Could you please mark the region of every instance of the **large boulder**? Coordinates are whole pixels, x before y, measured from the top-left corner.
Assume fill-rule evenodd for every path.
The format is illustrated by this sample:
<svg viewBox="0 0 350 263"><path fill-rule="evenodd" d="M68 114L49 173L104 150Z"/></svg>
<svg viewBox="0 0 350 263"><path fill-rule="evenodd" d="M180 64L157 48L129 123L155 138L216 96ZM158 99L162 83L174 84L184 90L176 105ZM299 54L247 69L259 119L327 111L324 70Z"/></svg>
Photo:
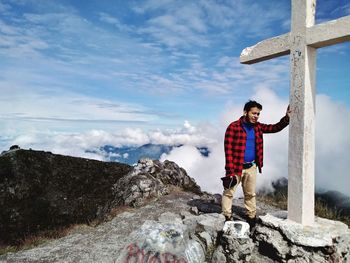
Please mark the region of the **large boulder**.
<svg viewBox="0 0 350 263"><path fill-rule="evenodd" d="M187 175L186 171L175 163L167 160L163 162L147 159L141 159L131 172L126 175L113 185L113 189L115 196L113 203L114 206L127 205L136 207L142 205L149 197L157 197L169 193L175 187L173 186L198 194L202 194L200 187L196 184L195 180Z"/></svg>
<svg viewBox="0 0 350 263"><path fill-rule="evenodd" d="M132 170L131 166L118 163L105 162L53 154L49 152L18 149L14 151L10 151L0 156L0 238L2 242L12 244L24 237L40 231L81 222L88 222L100 216L107 211L114 196L112 186L121 178Z"/></svg>

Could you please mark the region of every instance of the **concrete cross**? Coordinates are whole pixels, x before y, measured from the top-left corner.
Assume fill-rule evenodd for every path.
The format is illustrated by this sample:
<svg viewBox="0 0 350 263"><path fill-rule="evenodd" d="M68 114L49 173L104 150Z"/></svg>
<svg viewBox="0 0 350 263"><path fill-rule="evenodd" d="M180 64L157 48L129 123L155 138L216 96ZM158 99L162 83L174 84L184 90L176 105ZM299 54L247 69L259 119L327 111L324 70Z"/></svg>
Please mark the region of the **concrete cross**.
<svg viewBox="0 0 350 263"><path fill-rule="evenodd" d="M288 174L288 219L292 220L303 225L312 225L314 222L314 210L315 146L315 81L316 59L316 49L327 46L343 42L350 41L350 16L343 17L339 19L320 24L315 25L315 16L316 0L292 0L291 29L289 33L265 40L243 50L240 57L240 62L246 64L250 64L289 54L290 54L291 75L290 92L290 104L292 111L289 130L289 151Z"/></svg>

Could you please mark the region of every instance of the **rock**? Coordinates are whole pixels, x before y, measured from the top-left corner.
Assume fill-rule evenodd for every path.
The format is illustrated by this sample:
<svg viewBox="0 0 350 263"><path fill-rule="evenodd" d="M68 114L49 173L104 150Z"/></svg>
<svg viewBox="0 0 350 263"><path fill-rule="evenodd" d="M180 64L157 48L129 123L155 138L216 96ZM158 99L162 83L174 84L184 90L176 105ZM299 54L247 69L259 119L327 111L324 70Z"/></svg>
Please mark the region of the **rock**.
<svg viewBox="0 0 350 263"><path fill-rule="evenodd" d="M223 229L224 234L234 236L232 237L241 238L248 238L250 233L249 230L250 228L248 223L247 222L239 221L229 221L225 222Z"/></svg>
<svg viewBox="0 0 350 263"><path fill-rule="evenodd" d="M8 235L5 229L20 233L17 229L22 229L29 212L36 216L40 215L44 218L36 218L36 223L65 218L71 220L85 216L89 218L97 218L106 214L113 207L117 215L108 222L103 222L96 227L79 227L63 238L55 240L34 248L0 256L0 262L12 263L17 262L31 263L42 262L101 262L105 263L120 262L224 263L239 262L263 263L282 262L294 263L301 262L350 262L350 233L348 227L342 223L316 217L316 224L311 227L304 227L288 220L286 211L274 212L275 209L263 204L258 204L258 213L259 219L256 226L250 234L248 223L238 221L228 222L224 225L225 217L221 215L220 196L201 192L199 187L185 171L174 163L168 161L162 162L146 159L140 160L134 168L113 163L107 163L78 158L60 156L45 152L17 150L0 155L0 232L0 237ZM233 210L238 220L245 220L243 199L234 199ZM43 206L41 200L49 200L49 206ZM118 211L124 205L132 206L125 211L125 207ZM13 207L6 207L8 201ZM20 206L22 201L26 206ZM48 216L58 216L53 219ZM67 178L62 185L63 178Z"/></svg>
<svg viewBox="0 0 350 263"><path fill-rule="evenodd" d="M18 149L17 148L0 156L0 241L10 244L15 244L20 239L43 230L51 229L76 223L84 223L101 217L109 211L111 201L114 195L111 186L133 168L124 164L103 162L99 161L53 154L49 152Z"/></svg>
<svg viewBox="0 0 350 263"><path fill-rule="evenodd" d="M182 224L182 220L180 215L178 214L176 214L172 212L168 212L161 214L159 218L157 219L161 222L173 222Z"/></svg>
<svg viewBox="0 0 350 263"><path fill-rule="evenodd" d="M255 240L259 241L259 245L260 244L266 249L264 249L266 253L264 254L271 258L286 259L286 255L290 252L290 248L287 241L286 242L280 232L264 227L258 226L255 230Z"/></svg>
<svg viewBox="0 0 350 263"><path fill-rule="evenodd" d="M315 262L346 262L350 261L350 229L343 223L316 217L314 226L303 226L287 219L287 210L260 216L262 224L257 227L254 234L254 238L258 243L260 247L269 248L264 251L268 251L267 256L281 262L304 262L304 260Z"/></svg>
<svg viewBox="0 0 350 263"><path fill-rule="evenodd" d="M131 261L134 262L174 262L183 263L187 262L189 263L204 262L204 253L200 245L195 240L190 240L188 234L184 225L180 223L176 223L166 222L160 223L156 221L146 221L139 230L136 231L131 234L129 240L130 243L121 251L120 255L116 261L116 263L122 263Z"/></svg>
<svg viewBox="0 0 350 263"><path fill-rule="evenodd" d="M240 232L223 232L224 218L221 214L216 213L195 215L190 213L192 196L191 192L179 191L171 191L169 195L161 196L138 208L133 208L119 214L109 222L104 223L95 228L91 227L78 231L74 231L71 235L35 248L0 256L0 262L12 263L17 262L31 263L44 262L101 262L105 263L120 262L144 262L174 262L178 263L189 262L225 263L240 262L261 263L284 262L294 263L299 262L349 262L350 236L347 231L334 239L331 246L322 247L309 247L291 242L281 230L276 222L286 219L279 218L269 221L271 214L259 220L254 232L247 236L246 231ZM249 227L242 221L242 229ZM279 214L285 216L285 211Z"/></svg>
<svg viewBox="0 0 350 263"><path fill-rule="evenodd" d="M25 236L29 236L44 230L53 229L72 224L90 222L96 219L100 221L106 217L111 209L123 205L127 205L137 207L142 205L152 198L168 194L176 187L190 191L195 194L202 195L200 188L193 179L188 176L185 170L173 162L167 161L163 163L146 159L141 160L134 168L125 164L99 161L53 154L49 152L15 149L0 156L0 213L0 242L7 244L16 244Z"/></svg>
<svg viewBox="0 0 350 263"><path fill-rule="evenodd" d="M183 223L186 225L190 232L195 232L197 227L198 220L198 216L192 214L186 211L182 211L181 214L183 218Z"/></svg>
<svg viewBox="0 0 350 263"><path fill-rule="evenodd" d="M317 217L315 219L315 224L312 226L302 226L302 225L289 220L287 220L287 211L280 211L275 213L265 215L259 217L264 225L280 229L281 231L292 243L303 246L316 247L322 247L331 246L334 238L338 237L345 233L349 231L348 226L341 222L329 220Z"/></svg>
<svg viewBox="0 0 350 263"><path fill-rule="evenodd" d="M221 231L224 225L225 218L222 214L212 213L208 214L202 214L197 217L198 227L197 225L197 230L200 231L204 231L210 234L215 239L216 239L218 232Z"/></svg>
<svg viewBox="0 0 350 263"><path fill-rule="evenodd" d="M199 194L202 194L200 188L193 179L189 177L184 169L179 167L176 163L168 161L163 162L146 159L141 159L131 172L119 180L118 182L113 185L113 192L115 193L115 197L112 203L113 206L126 205L134 206L135 207L143 205L147 200L145 199L152 197L158 197L169 193L174 186Z"/></svg>
<svg viewBox="0 0 350 263"><path fill-rule="evenodd" d="M194 206L190 208L192 209L190 210L192 214L197 215L199 214L199 211L197 207Z"/></svg>
<svg viewBox="0 0 350 263"><path fill-rule="evenodd" d="M223 246L218 246L214 252L212 258L211 263L227 263L226 259L225 252L222 247Z"/></svg>
<svg viewBox="0 0 350 263"><path fill-rule="evenodd" d="M202 232L198 233L198 235L199 238L205 246L206 251L207 250L214 245L214 241L212 236L207 232Z"/></svg>
<svg viewBox="0 0 350 263"><path fill-rule="evenodd" d="M222 246L222 250L223 250L226 257L226 261L227 263L236 262L249 262L251 258L252 251L254 250L254 244L251 238L247 237L241 238L239 238L233 235L223 234L221 239L220 242L220 246Z"/></svg>
<svg viewBox="0 0 350 263"><path fill-rule="evenodd" d="M95 227L90 227L88 231L74 231L74 233L66 237L52 241L38 247L14 253L9 253L0 256L0 262L13 263L21 262L26 263L53 262L58 263L91 262L114 263L131 242L134 233L140 233L142 227L146 221L151 222L159 226L171 223L177 226L176 230L181 228L183 232L184 236L189 235L190 231L182 222L180 212L189 211L190 207L187 203L191 198L191 192L175 191L168 195L152 200L147 205L136 208L130 208L128 211L119 213L111 221L103 223ZM194 245L189 237L190 247L198 251L199 247L203 249L201 244Z"/></svg>

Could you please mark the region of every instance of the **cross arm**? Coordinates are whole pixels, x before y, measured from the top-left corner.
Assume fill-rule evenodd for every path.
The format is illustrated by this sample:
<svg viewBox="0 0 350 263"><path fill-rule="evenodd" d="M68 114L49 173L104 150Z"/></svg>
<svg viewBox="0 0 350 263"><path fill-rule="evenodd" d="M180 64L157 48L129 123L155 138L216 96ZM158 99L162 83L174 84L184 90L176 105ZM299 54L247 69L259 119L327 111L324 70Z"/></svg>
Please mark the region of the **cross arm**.
<svg viewBox="0 0 350 263"><path fill-rule="evenodd" d="M290 33L282 35L265 40L260 42L253 46L245 48L242 52L240 56L240 62L244 64L251 64L263 61L275 57L286 55L290 53L290 45L289 43Z"/></svg>
<svg viewBox="0 0 350 263"><path fill-rule="evenodd" d="M339 19L334 20L313 26L307 29L306 39L307 45L317 48L328 46L348 41L350 41L350 16L346 16Z"/></svg>

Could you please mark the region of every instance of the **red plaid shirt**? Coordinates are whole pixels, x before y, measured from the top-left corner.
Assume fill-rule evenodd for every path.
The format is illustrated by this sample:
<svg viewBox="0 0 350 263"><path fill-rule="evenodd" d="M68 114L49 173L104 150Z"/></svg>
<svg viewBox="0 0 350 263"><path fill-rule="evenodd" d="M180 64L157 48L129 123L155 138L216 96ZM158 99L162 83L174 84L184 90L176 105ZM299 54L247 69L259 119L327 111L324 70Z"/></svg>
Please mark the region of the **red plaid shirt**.
<svg viewBox="0 0 350 263"><path fill-rule="evenodd" d="M224 143L226 163L225 167L226 171L226 176L241 175L243 168L244 158L246 143L246 133L244 129L242 124L244 117L242 116L239 120L232 122L228 127L225 133L225 139ZM255 154L256 152L255 163L256 163L260 173L262 169L263 165L263 133L275 133L280 131L286 127L289 123L289 118L285 116L276 124L265 124L257 122L254 126L255 136Z"/></svg>

